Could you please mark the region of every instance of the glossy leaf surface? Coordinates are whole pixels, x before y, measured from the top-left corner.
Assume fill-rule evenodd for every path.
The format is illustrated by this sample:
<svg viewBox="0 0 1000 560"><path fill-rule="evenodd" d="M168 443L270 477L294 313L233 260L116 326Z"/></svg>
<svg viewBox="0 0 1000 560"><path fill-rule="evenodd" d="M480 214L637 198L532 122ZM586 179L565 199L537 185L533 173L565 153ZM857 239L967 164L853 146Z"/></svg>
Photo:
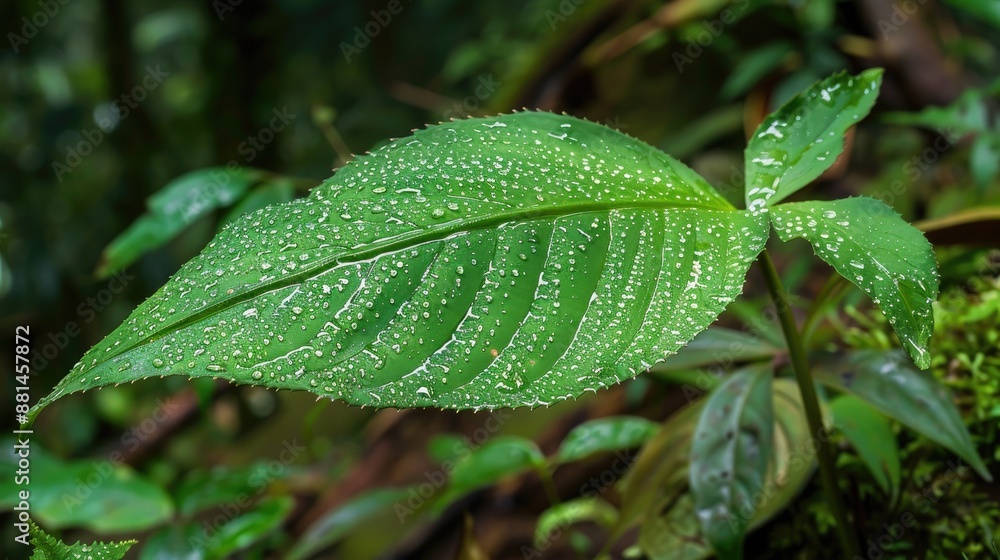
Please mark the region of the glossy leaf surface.
<svg viewBox="0 0 1000 560"><path fill-rule="evenodd" d="M480 408L547 405L630 378L676 351L707 326L741 291L745 274L767 236L766 215L735 210L699 176L669 156L609 128L565 116L532 112L440 124L394 142L345 166L307 198L259 211L233 223L109 336L88 352L57 388L30 413L66 393L167 374L216 377L275 388L308 390L325 397L374 406Z"/></svg>
<svg viewBox="0 0 1000 560"><path fill-rule="evenodd" d="M938 270L932 247L919 231L905 222L897 213L880 201L864 197L855 197L842 200L789 203L771 209L771 219L780 238L785 241L795 238L806 238L820 258L830 264L841 275L855 284L869 295L886 316L906 350L920 368L925 369L930 365L929 343L933 330L932 304L938 294Z"/></svg>
<svg viewBox="0 0 1000 560"><path fill-rule="evenodd" d="M744 532L753 516L755 499L763 488L773 448L773 428L774 420L772 386L773 373L770 365L759 365L737 371L713 391L701 413L692 441L690 473L690 486L702 532L721 558L741 558Z"/></svg>
<svg viewBox="0 0 1000 560"><path fill-rule="evenodd" d="M986 480L993 480L976 451L964 423L948 391L930 374L913 368L901 353L871 350L853 352L838 363L823 361L813 372L817 381L860 398L888 416L955 453Z"/></svg>
<svg viewBox="0 0 1000 560"><path fill-rule="evenodd" d="M790 100L775 112L767 116L749 140L745 153L746 203L750 209L774 205L813 181L835 162L844 149L844 135L848 129L868 114L878 95L882 76L882 69L870 69L856 76L841 73L822 80Z"/></svg>

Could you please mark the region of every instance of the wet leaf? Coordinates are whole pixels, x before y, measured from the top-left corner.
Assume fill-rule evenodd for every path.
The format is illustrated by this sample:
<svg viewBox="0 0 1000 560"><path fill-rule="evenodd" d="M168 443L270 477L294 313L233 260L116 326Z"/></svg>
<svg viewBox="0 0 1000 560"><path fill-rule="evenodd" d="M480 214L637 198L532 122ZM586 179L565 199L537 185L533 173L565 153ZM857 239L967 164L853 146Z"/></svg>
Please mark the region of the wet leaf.
<svg viewBox="0 0 1000 560"><path fill-rule="evenodd" d="M660 424L643 418L630 416L618 416L590 420L574 428L565 438L555 456L556 461L561 462L575 461L595 453L614 451L639 447L659 430Z"/></svg>
<svg viewBox="0 0 1000 560"><path fill-rule="evenodd" d="M103 534L143 530L163 522L173 514L173 504L169 496L158 486L145 479L128 466L114 463L109 459L68 461L59 460L36 443L30 449L31 471L31 512L34 517L51 529L74 527L84 528ZM18 489L12 476L0 478L0 510L8 510L17 504ZM0 467L12 472L16 471L18 456L12 440L1 440Z"/></svg>
<svg viewBox="0 0 1000 560"><path fill-rule="evenodd" d="M199 170L185 174L169 183L147 200L148 211L112 241L104 251L96 276L106 278L132 263L145 253L162 245L172 239L195 220L217 208L231 205L243 195L251 185L262 177L262 171L239 167L232 169L222 167Z"/></svg>
<svg viewBox="0 0 1000 560"><path fill-rule="evenodd" d="M763 488L772 454L774 426L772 383L773 373L769 364L740 369L713 391L701 413L692 441L690 472L690 486L701 530L721 559L742 557L742 542L746 528L754 514L756 498Z"/></svg>
<svg viewBox="0 0 1000 560"><path fill-rule="evenodd" d="M288 555L288 560L302 560L336 543L362 523L398 504L405 502L410 494L410 488L379 488L355 497L340 507L327 513L313 524L297 542Z"/></svg>
<svg viewBox="0 0 1000 560"><path fill-rule="evenodd" d="M831 265L842 276L854 283L869 295L887 318L907 351L920 368L925 369L930 365L929 343L933 330L932 302L937 298L939 279L936 262L932 247L918 230L905 222L897 213L880 201L864 197L856 197L843 200L790 203L771 209L771 219L780 238L786 241L795 238L806 238L820 258Z"/></svg>
<svg viewBox="0 0 1000 560"><path fill-rule="evenodd" d="M978 455L965 425L949 393L931 374L914 369L900 352L871 350L854 351L838 361L822 360L813 373L817 381L860 398L884 414L955 453L988 481L993 479Z"/></svg>
<svg viewBox="0 0 1000 560"><path fill-rule="evenodd" d="M675 351L708 326L741 291L745 274L767 237L766 216L735 210L699 176L669 156L609 128L565 116L529 112L490 118L464 120L431 127L350 162L305 198L248 215L234 222L102 342L89 351L52 393L32 409L31 416L59 396L96 387L162 375L208 376L275 388L308 390L321 396L363 405L476 409L550 404L629 379Z"/></svg>
<svg viewBox="0 0 1000 560"><path fill-rule="evenodd" d="M137 541L133 540L120 542L106 543L81 544L67 545L47 534L33 522L29 521L29 531L31 544L35 548L30 560L121 560L129 550Z"/></svg>
<svg viewBox="0 0 1000 560"><path fill-rule="evenodd" d="M745 153L746 202L749 209L774 205L813 181L835 162L844 149L844 136L847 130L868 114L878 95L882 76L882 69L870 69L856 76L840 73L818 82L807 90L794 97L775 112L767 116L749 140Z"/></svg>
<svg viewBox="0 0 1000 560"><path fill-rule="evenodd" d="M843 396L833 401L831 405L835 427L850 443L882 489L889 495L891 503L895 503L899 493L901 482L901 467L896 439L886 417L881 413L859 398L851 396Z"/></svg>

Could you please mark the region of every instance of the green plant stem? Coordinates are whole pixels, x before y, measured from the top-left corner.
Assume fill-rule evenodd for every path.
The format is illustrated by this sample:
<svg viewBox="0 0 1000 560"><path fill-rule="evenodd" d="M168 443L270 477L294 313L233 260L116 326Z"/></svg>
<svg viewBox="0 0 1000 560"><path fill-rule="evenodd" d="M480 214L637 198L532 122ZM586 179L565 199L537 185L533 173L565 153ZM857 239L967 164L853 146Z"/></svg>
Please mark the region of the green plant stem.
<svg viewBox="0 0 1000 560"><path fill-rule="evenodd" d="M852 557L860 551L855 533L849 525L845 507L840 497L833 454L823 421L818 399L801 338L792 313L789 299L779 275L766 249L759 258L768 288L774 303L787 344L792 365L801 394L810 431L818 440L817 452L821 482L827 503L836 522L837 533L846 556Z"/></svg>
<svg viewBox="0 0 1000 560"><path fill-rule="evenodd" d="M550 471L546 465L540 465L536 467L536 471L539 475L548 498L552 506L559 505L561 502Z"/></svg>

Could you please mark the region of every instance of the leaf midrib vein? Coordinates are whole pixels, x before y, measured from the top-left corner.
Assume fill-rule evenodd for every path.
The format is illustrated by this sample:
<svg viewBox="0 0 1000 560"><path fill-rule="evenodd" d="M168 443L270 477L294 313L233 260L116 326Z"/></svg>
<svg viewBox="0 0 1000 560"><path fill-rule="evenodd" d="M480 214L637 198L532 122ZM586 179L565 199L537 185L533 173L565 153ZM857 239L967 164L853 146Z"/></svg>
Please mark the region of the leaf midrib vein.
<svg viewBox="0 0 1000 560"><path fill-rule="evenodd" d="M297 284L342 265L363 262L400 250L446 239L454 235L495 227L510 222L530 221L537 219L556 219L575 214L584 213L635 210L659 210L680 209L703 210L721 212L737 212L736 207L722 208L681 204L671 201L633 202L625 204L615 202L597 203L579 203L556 206L543 209L520 209L514 212L502 213L469 221L454 220L443 223L438 227L425 229L373 243L365 247L356 247L338 255L317 260L314 266L302 269L295 273L273 280L210 305L203 309L173 323L168 324L136 343L125 347L92 367L79 373L89 372L114 359L133 350L181 330L203 319L265 294Z"/></svg>

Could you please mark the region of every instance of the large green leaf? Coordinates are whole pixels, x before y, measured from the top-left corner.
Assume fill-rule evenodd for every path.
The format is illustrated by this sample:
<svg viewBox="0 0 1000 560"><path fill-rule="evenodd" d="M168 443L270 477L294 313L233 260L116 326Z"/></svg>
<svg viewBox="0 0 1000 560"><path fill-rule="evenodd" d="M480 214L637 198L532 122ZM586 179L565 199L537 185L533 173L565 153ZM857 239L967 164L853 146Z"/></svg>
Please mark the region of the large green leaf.
<svg viewBox="0 0 1000 560"><path fill-rule="evenodd" d="M880 201L865 196L831 201L816 201L784 204L771 209L771 218L778 235L785 241L795 238L805 238L819 257L831 265L841 275L854 283L868 294L886 316L907 351L920 368L925 369L930 365L929 341L933 331L932 304L938 293L938 271L933 249L919 230L906 223L897 213Z"/></svg>
<svg viewBox="0 0 1000 560"><path fill-rule="evenodd" d="M773 205L802 188L818 177L833 164L844 149L844 135L849 128L868 114L877 97L881 83L882 69L870 69L855 77L842 72L822 80L793 98L775 112L767 116L749 140L745 153L745 186L747 207L751 209Z"/></svg>
<svg viewBox="0 0 1000 560"><path fill-rule="evenodd" d="M914 369L900 352L874 350L854 351L841 361L823 360L813 373L817 381L860 398L888 416L955 453L987 480L993 480L975 449L965 425L948 391L930 374Z"/></svg>
<svg viewBox="0 0 1000 560"><path fill-rule="evenodd" d="M774 419L772 385L773 373L769 364L753 366L735 372L711 394L700 416L692 441L690 472L690 486L702 532L721 558L742 558L742 545L745 529L754 515L755 499L764 487L773 447Z"/></svg>
<svg viewBox="0 0 1000 560"><path fill-rule="evenodd" d="M94 347L31 415L59 396L105 385L164 375L210 376L276 388L308 390L325 397L374 406L473 408L549 404L617 383L664 359L708 326L741 291L745 274L768 235L764 214L735 210L699 176L669 156L609 128L566 116L528 112L438 125L392 143L345 166L305 198L259 211L233 223L101 343Z"/></svg>

